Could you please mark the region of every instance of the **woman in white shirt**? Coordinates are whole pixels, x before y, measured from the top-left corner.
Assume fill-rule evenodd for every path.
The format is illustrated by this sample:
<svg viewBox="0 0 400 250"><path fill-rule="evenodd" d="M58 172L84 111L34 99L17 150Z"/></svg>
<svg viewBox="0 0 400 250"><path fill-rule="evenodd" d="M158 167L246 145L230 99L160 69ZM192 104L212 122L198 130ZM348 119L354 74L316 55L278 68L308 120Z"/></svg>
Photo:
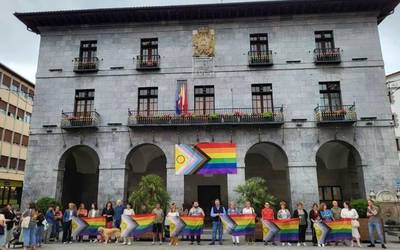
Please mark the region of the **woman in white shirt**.
<svg viewBox="0 0 400 250"><path fill-rule="evenodd" d="M255 215L255 211L253 207L251 207L251 205L250 201L246 201L245 203L245 207L242 210L242 214L248 214ZM245 238L246 242L250 245L254 244L255 242L255 233L248 235L245 236Z"/></svg>
<svg viewBox="0 0 400 250"><path fill-rule="evenodd" d="M280 209L277 214L277 219L280 220L286 219L290 219L291 217L290 211L286 208L287 206L286 202L285 201L281 201L280 204ZM288 244L286 245L291 246L291 243L289 242L286 243ZM285 246L285 242L282 242L282 246Z"/></svg>
<svg viewBox="0 0 400 250"><path fill-rule="evenodd" d="M95 218L100 216L100 212L97 207L96 203L92 203L91 206L91 208L88 213L88 218ZM90 234L89 238L90 242L93 242L94 243L98 241L97 238L97 236L91 236Z"/></svg>
<svg viewBox="0 0 400 250"><path fill-rule="evenodd" d="M169 222L170 218L175 217L179 217L179 212L177 211L176 204L174 203L172 203L170 209L168 213L167 212L166 220L168 220L168 224L170 224ZM171 231L170 229L170 245L172 246L176 246L178 245L179 237L177 236L172 236ZM170 228L171 230L171 227Z"/></svg>
<svg viewBox="0 0 400 250"><path fill-rule="evenodd" d="M126 207L123 211L123 215L130 216L136 215L135 214L135 213L132 207L132 204L128 203L126 206ZM123 245L131 245L133 240L133 237L125 237L123 243Z"/></svg>
<svg viewBox="0 0 400 250"><path fill-rule="evenodd" d="M361 247L360 240L360 234L358 230L359 224L358 220L359 216L356 210L352 208L350 202L346 201L343 203L344 207L341 211L341 218L347 218L352 219L352 236L357 242L357 246L360 247ZM353 247L353 239L351 242L351 246Z"/></svg>

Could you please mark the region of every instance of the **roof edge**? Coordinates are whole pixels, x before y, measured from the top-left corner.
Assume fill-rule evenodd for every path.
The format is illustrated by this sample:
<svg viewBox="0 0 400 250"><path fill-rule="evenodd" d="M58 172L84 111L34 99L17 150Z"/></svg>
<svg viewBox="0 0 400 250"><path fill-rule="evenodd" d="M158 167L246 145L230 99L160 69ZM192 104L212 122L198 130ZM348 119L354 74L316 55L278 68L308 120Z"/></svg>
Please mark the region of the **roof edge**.
<svg viewBox="0 0 400 250"><path fill-rule="evenodd" d="M29 80L28 80L20 74L10 68L4 64L0 62L0 68L2 68L9 73L19 78L32 87L35 88L35 84Z"/></svg>

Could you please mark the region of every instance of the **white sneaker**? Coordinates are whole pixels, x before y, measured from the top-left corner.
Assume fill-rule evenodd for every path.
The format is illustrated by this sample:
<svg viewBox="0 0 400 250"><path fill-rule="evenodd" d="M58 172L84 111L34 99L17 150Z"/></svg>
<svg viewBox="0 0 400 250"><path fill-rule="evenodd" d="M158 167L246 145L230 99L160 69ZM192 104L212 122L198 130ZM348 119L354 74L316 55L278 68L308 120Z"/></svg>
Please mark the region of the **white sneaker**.
<svg viewBox="0 0 400 250"><path fill-rule="evenodd" d="M155 241L154 242L153 240L152 245L155 245Z"/></svg>
<svg viewBox="0 0 400 250"><path fill-rule="evenodd" d="M308 245L304 242L303 241L303 246L307 246Z"/></svg>
<svg viewBox="0 0 400 250"><path fill-rule="evenodd" d="M283 241L282 246L285 246L285 243Z"/></svg>
<svg viewBox="0 0 400 250"><path fill-rule="evenodd" d="M325 247L325 244L322 244L322 247Z"/></svg>
<svg viewBox="0 0 400 250"><path fill-rule="evenodd" d="M301 243L297 243L297 247L300 247L301 245Z"/></svg>
<svg viewBox="0 0 400 250"><path fill-rule="evenodd" d="M318 247L322 247L322 244L318 244Z"/></svg>
<svg viewBox="0 0 400 250"><path fill-rule="evenodd" d="M162 245L162 241L161 242L160 240L159 245Z"/></svg>
<svg viewBox="0 0 400 250"><path fill-rule="evenodd" d="M122 241L122 245L126 245L128 243L124 241L123 243Z"/></svg>
<svg viewBox="0 0 400 250"><path fill-rule="evenodd" d="M133 243L129 242L128 242L127 246L128 244L129 246Z"/></svg>
<svg viewBox="0 0 400 250"><path fill-rule="evenodd" d="M288 242L287 245L290 246L291 246L291 243Z"/></svg>

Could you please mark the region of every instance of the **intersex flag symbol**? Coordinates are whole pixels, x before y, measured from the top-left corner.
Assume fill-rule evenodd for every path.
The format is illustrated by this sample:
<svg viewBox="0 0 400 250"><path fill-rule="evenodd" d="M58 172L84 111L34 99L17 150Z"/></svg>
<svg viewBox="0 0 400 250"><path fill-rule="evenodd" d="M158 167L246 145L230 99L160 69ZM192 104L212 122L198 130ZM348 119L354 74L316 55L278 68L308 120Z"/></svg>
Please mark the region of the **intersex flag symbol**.
<svg viewBox="0 0 400 250"><path fill-rule="evenodd" d="M169 220L170 226L170 233L171 237L178 237L181 233L182 231L185 227L186 226L184 222L178 217L180 216L170 216L166 218Z"/></svg>
<svg viewBox="0 0 400 250"><path fill-rule="evenodd" d="M221 220L224 226L224 230L228 233L234 236L238 236L254 234L256 225L255 224L255 218L256 216L252 214L242 214L238 215L220 215Z"/></svg>
<svg viewBox="0 0 400 250"><path fill-rule="evenodd" d="M122 215L121 218L121 226L120 224L121 230L121 236L124 237L130 237L130 236L134 230L138 227L138 224L133 220L131 216L126 215Z"/></svg>
<svg viewBox="0 0 400 250"><path fill-rule="evenodd" d="M263 220L262 222L263 226L263 230L264 240L267 241L273 241L278 240L283 242L290 241L298 241L299 222L299 218L293 218L293 219L271 220Z"/></svg>
<svg viewBox="0 0 400 250"><path fill-rule="evenodd" d="M279 230L279 229L272 221L268 220L262 220L263 230L263 238L265 242L270 241L272 241L275 236Z"/></svg>
<svg viewBox="0 0 400 250"><path fill-rule="evenodd" d="M71 235L74 239L76 237L88 227L88 225L85 221L78 217L74 217L76 216L72 217L71 225L72 229L71 231Z"/></svg>

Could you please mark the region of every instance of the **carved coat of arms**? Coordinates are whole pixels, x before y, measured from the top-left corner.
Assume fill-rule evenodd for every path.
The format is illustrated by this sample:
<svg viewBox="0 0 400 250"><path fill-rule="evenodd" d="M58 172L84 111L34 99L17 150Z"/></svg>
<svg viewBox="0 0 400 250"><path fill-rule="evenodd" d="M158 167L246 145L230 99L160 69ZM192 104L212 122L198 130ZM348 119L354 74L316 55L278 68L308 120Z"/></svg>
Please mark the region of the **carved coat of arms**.
<svg viewBox="0 0 400 250"><path fill-rule="evenodd" d="M193 56L196 57L214 57L215 53L215 31L212 29L205 28L201 28L201 29L193 31L192 43L193 45Z"/></svg>

